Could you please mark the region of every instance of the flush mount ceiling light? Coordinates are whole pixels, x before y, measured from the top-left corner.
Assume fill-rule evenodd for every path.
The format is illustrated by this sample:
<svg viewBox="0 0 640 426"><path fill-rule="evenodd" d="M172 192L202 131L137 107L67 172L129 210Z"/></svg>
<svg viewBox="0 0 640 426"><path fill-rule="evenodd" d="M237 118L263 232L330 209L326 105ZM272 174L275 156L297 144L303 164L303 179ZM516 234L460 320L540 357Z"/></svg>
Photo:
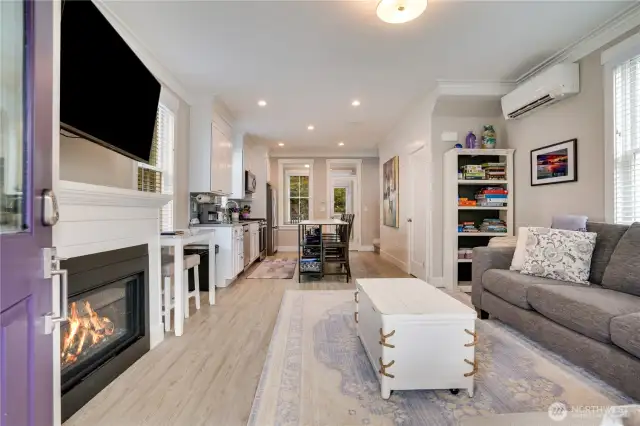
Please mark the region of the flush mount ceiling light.
<svg viewBox="0 0 640 426"><path fill-rule="evenodd" d="M352 102L352 106L357 107L361 105L359 104L361 104L359 100L353 100Z"/></svg>
<svg viewBox="0 0 640 426"><path fill-rule="evenodd" d="M427 0L380 0L378 4L376 12L378 17L383 21L388 23L397 24L408 22L420 16L425 10L427 6Z"/></svg>
<svg viewBox="0 0 640 426"><path fill-rule="evenodd" d="M259 100L258 102L258 106L263 107L265 107L267 104L268 103L264 100Z"/></svg>
<svg viewBox="0 0 640 426"><path fill-rule="evenodd" d="M315 129L316 128L312 125L310 125L306 128L310 131L311 131Z"/></svg>
<svg viewBox="0 0 640 426"><path fill-rule="evenodd" d="M278 146L282 147L282 146L286 145L282 142L281 142L277 144L279 145Z"/></svg>

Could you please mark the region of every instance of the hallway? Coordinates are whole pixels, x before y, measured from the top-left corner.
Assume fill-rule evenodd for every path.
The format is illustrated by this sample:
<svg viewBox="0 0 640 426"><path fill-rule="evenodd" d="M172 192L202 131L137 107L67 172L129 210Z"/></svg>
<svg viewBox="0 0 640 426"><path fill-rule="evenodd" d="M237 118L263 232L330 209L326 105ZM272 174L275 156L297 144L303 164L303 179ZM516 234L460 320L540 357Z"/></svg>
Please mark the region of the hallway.
<svg viewBox="0 0 640 426"><path fill-rule="evenodd" d="M196 313L191 307L192 316L185 321L185 334L177 338L170 333L162 344L147 354L66 422L63 426L138 426L142 425L165 426L239 426L246 424L273 330L284 291L291 289L314 290L353 289L355 283L326 279L298 284L297 275L292 279L239 279L234 285L217 291L217 304L212 307L203 302L201 310ZM351 252L351 265L354 278L410 277L403 271L371 252ZM278 253L279 258L292 257L295 253Z"/></svg>

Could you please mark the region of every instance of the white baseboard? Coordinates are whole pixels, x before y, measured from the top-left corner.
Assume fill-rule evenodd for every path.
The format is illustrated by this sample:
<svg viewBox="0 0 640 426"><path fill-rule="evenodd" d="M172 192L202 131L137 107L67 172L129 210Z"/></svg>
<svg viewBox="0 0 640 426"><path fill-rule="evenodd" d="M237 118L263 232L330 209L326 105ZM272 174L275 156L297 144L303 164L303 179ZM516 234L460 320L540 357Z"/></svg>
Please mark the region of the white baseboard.
<svg viewBox="0 0 640 426"><path fill-rule="evenodd" d="M165 331L164 327L164 323L159 323L161 324L150 325L150 350L154 349L157 346L164 340L164 335Z"/></svg>
<svg viewBox="0 0 640 426"><path fill-rule="evenodd" d="M357 251L366 252L373 252L374 250L373 244L368 246L360 246L359 250Z"/></svg>
<svg viewBox="0 0 640 426"><path fill-rule="evenodd" d="M430 277L428 280L429 283L434 286L439 288L443 288L445 287L444 282L444 277Z"/></svg>
<svg viewBox="0 0 640 426"><path fill-rule="evenodd" d="M278 246L277 248L279 252L297 252L298 248L297 246Z"/></svg>
<svg viewBox="0 0 640 426"><path fill-rule="evenodd" d="M380 253L381 257L390 262L404 271L408 273L408 267L407 263L386 252L380 249Z"/></svg>

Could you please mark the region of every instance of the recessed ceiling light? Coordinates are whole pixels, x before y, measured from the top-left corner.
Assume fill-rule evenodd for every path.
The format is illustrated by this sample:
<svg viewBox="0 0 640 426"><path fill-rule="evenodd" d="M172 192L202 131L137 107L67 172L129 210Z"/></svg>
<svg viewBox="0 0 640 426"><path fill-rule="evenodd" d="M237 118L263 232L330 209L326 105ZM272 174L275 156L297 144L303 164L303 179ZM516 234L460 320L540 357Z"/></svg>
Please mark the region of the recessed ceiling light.
<svg viewBox="0 0 640 426"><path fill-rule="evenodd" d="M309 168L311 166L309 164L305 164L305 168Z"/></svg>
<svg viewBox="0 0 640 426"><path fill-rule="evenodd" d="M259 99L258 104L261 107L265 107L267 104L268 103L264 100L260 100Z"/></svg>
<svg viewBox="0 0 640 426"><path fill-rule="evenodd" d="M417 18L424 12L427 7L428 0L380 0L376 10L377 15L382 21L393 24L399 24L407 22Z"/></svg>
<svg viewBox="0 0 640 426"><path fill-rule="evenodd" d="M356 107L359 106L361 105L359 104L361 104L359 100L353 100L352 102L352 106Z"/></svg>
<svg viewBox="0 0 640 426"><path fill-rule="evenodd" d="M281 147L285 145L285 144L281 142L277 144L279 145L277 146L281 146Z"/></svg>
<svg viewBox="0 0 640 426"><path fill-rule="evenodd" d="M306 128L311 131L315 129L316 128L312 125L310 125Z"/></svg>
<svg viewBox="0 0 640 426"><path fill-rule="evenodd" d="M344 142L339 142L338 145L340 146L344 146Z"/></svg>

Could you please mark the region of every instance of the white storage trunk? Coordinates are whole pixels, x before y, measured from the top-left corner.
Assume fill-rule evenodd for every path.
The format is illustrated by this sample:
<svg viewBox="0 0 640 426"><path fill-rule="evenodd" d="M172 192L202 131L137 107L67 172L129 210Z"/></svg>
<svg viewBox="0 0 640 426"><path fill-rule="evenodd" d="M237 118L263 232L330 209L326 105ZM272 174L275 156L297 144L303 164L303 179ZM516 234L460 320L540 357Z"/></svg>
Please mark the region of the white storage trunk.
<svg viewBox="0 0 640 426"><path fill-rule="evenodd" d="M356 279L356 317L358 334L381 383L381 392L384 399L389 398L392 390L447 389L455 392L459 389L467 389L471 397L474 391L474 376L477 370L474 347L476 342L475 325L476 311L422 280L411 279Z"/></svg>

